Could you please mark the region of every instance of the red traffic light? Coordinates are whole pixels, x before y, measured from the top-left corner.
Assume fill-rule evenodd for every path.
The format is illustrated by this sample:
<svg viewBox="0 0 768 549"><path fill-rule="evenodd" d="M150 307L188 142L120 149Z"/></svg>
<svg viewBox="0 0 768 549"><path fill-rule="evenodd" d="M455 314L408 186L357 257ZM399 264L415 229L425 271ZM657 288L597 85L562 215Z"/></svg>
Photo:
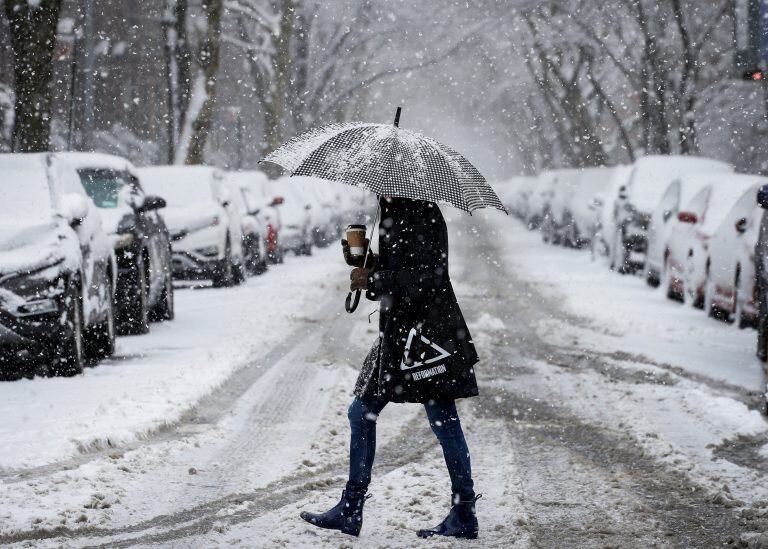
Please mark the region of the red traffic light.
<svg viewBox="0 0 768 549"><path fill-rule="evenodd" d="M761 81L767 76L764 71L757 69L753 70L745 71L743 75L743 79L746 80L757 81Z"/></svg>

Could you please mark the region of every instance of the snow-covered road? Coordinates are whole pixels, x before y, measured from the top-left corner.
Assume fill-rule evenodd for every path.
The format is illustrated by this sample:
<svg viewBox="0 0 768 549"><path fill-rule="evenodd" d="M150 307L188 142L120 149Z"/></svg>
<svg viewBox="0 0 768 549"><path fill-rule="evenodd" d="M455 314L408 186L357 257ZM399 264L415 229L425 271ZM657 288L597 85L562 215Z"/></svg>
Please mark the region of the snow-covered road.
<svg viewBox="0 0 768 549"><path fill-rule="evenodd" d="M419 405L391 405L379 419L379 448L363 532L359 541L310 527L298 518L299 509L331 506L342 486L346 469L346 411L358 365L375 335L376 316L368 303L354 317L342 312L346 273L334 246L309 258L296 258L237 289L179 291L178 320L156 328L151 336L120 340L121 356L74 379L24 381L0 385L0 405L7 420L0 430L4 442L0 457L0 543L47 546L177 546L312 547L351 544L368 547L467 546L416 539L414 529L440 521L448 506L449 488L440 452ZM768 425L756 410L764 383L761 365L752 356L754 333L713 321L644 287L642 280L611 274L584 253L546 247L513 220L492 214L467 217L450 211L452 277L482 357L478 370L482 396L460 402L478 489L485 495L478 505L483 547L638 547L661 546L711 547L740 541L753 542L768 529Z"/></svg>

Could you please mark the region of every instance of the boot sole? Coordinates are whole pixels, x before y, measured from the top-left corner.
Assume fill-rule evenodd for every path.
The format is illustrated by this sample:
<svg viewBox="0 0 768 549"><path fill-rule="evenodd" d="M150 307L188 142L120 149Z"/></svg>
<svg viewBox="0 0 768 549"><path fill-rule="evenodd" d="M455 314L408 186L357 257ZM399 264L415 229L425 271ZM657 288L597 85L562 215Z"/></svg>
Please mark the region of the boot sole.
<svg viewBox="0 0 768 549"><path fill-rule="evenodd" d="M340 527L336 527L326 526L313 521L307 516L302 512L300 515L301 518L311 525L322 529L333 530L352 536L359 537L362 525L359 527L351 527L344 525Z"/></svg>
<svg viewBox="0 0 768 549"><path fill-rule="evenodd" d="M472 532L464 533L453 535L448 535L437 533L439 532L420 530L422 531L417 531L417 535L419 538L426 539L433 537L446 537L464 539L477 539L478 535L478 532Z"/></svg>

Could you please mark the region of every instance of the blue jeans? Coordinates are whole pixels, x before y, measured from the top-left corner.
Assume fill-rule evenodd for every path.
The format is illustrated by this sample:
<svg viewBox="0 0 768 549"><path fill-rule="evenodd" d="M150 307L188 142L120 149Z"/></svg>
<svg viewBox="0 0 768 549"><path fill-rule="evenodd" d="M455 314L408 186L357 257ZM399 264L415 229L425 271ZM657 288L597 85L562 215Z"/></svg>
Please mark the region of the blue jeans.
<svg viewBox="0 0 768 549"><path fill-rule="evenodd" d="M458 496L462 501L468 501L474 497L469 450L467 446L454 400L443 401L430 401L424 405L431 428L440 442L450 477L454 499ZM361 399L356 397L349 407L348 414L351 430L349 480L347 484L347 492L353 494L365 494L370 482L376 447L376 419L388 402L374 398Z"/></svg>

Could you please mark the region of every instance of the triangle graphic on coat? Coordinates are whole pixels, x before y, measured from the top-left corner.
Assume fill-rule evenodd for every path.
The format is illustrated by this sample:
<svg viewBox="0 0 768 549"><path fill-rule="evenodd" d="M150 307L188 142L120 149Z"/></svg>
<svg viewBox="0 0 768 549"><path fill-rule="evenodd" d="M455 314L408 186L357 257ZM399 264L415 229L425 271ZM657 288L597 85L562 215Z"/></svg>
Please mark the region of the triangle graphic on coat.
<svg viewBox="0 0 768 549"><path fill-rule="evenodd" d="M441 361L450 356L450 353L437 344L429 340L417 332L415 326L409 332L400 366L400 370L406 370L435 363ZM412 359L409 357L411 352L416 350L414 343L427 345L429 350L433 351L436 355L426 359L426 351L419 356L418 355Z"/></svg>

